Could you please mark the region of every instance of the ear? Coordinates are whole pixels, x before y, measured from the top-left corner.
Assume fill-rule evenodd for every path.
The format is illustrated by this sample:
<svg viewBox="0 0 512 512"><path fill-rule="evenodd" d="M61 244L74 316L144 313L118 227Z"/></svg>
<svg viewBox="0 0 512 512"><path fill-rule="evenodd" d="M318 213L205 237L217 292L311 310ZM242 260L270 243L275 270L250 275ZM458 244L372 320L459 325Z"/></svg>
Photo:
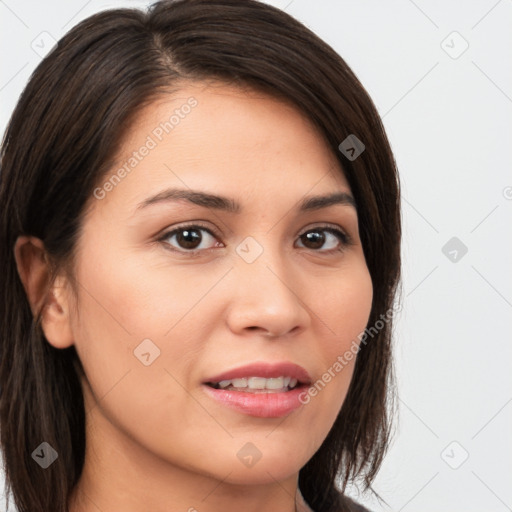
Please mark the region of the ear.
<svg viewBox="0 0 512 512"><path fill-rule="evenodd" d="M28 298L34 317L42 310L42 327L46 338L50 344L56 348L66 348L73 345L73 335L71 327L70 316L69 290L67 281L64 277L58 276L52 286L48 289L50 278L50 263L45 250L43 242L38 238L30 236L19 236L16 241L14 248L14 253L18 272Z"/></svg>

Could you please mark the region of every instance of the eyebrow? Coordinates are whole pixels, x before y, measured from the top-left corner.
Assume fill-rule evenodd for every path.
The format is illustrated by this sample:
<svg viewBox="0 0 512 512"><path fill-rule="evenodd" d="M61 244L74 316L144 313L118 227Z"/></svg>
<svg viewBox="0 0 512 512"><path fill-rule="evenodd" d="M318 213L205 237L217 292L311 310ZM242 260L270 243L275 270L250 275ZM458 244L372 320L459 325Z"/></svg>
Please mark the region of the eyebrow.
<svg viewBox="0 0 512 512"><path fill-rule="evenodd" d="M136 211L143 209L152 205L171 201L184 200L199 206L225 211L229 213L240 213L242 209L241 205L233 199L200 191L171 188L163 191L143 201L137 206ZM298 210L302 212L314 211L334 205L341 205L350 206L356 209L356 202L352 195L346 192L337 192L332 194L317 196L310 196L306 197L299 203Z"/></svg>

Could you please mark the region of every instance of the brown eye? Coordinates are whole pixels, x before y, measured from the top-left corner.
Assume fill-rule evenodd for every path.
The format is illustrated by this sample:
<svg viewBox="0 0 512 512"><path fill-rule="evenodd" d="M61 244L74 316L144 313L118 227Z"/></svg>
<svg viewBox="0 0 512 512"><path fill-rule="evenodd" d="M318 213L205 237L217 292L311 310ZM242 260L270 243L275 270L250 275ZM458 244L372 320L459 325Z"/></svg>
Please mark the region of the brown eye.
<svg viewBox="0 0 512 512"><path fill-rule="evenodd" d="M184 252L191 252L210 249L211 248L222 245L208 229L196 225L192 226L184 226L173 230L164 234L159 240L170 246L174 250Z"/></svg>
<svg viewBox="0 0 512 512"><path fill-rule="evenodd" d="M307 247L313 249L318 249L322 247L325 242L325 235L318 231L313 232L309 232L304 234L300 237L303 244Z"/></svg>
<svg viewBox="0 0 512 512"><path fill-rule="evenodd" d="M189 229L182 229L175 235L177 243L183 248L188 249L195 249L200 244L202 240L202 236L199 230Z"/></svg>
<svg viewBox="0 0 512 512"><path fill-rule="evenodd" d="M349 237L343 231L330 227L328 228L323 228L311 229L298 237L303 247L320 252L329 252L339 250L350 243Z"/></svg>

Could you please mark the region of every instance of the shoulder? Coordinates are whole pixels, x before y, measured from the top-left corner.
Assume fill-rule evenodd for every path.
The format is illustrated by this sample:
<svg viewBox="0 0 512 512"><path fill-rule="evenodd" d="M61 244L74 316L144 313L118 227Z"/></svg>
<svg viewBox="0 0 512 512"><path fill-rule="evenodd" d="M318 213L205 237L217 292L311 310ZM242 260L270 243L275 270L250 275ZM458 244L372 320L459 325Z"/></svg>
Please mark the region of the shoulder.
<svg viewBox="0 0 512 512"><path fill-rule="evenodd" d="M362 505L358 503L352 499L344 495L343 499L346 505L347 505L347 509L351 512L371 512L371 511Z"/></svg>
<svg viewBox="0 0 512 512"><path fill-rule="evenodd" d="M339 510L339 512L371 512L370 510L355 501L347 496L342 494L338 492L336 495L336 505L334 505L334 509ZM307 503L304 499L301 492L297 487L296 498L296 512L315 512Z"/></svg>

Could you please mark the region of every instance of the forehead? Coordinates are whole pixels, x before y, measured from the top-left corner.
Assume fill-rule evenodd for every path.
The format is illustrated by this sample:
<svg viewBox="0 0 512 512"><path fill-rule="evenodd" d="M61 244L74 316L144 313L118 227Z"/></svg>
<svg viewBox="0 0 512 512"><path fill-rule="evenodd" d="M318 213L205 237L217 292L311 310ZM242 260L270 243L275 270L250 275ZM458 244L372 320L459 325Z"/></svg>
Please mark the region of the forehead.
<svg viewBox="0 0 512 512"><path fill-rule="evenodd" d="M172 94L161 96L145 107L136 117L122 143L115 162L103 183L116 174L121 174L122 178L107 194L108 201L123 200L133 204L164 187L177 186L208 191L222 191L223 195L237 197L242 202L246 199L263 195L267 198L284 201L288 197L294 201L307 194L331 192L335 189L350 190L338 160L318 130L302 112L289 103L260 92L215 82L188 84ZM117 172L124 167L125 172Z"/></svg>

